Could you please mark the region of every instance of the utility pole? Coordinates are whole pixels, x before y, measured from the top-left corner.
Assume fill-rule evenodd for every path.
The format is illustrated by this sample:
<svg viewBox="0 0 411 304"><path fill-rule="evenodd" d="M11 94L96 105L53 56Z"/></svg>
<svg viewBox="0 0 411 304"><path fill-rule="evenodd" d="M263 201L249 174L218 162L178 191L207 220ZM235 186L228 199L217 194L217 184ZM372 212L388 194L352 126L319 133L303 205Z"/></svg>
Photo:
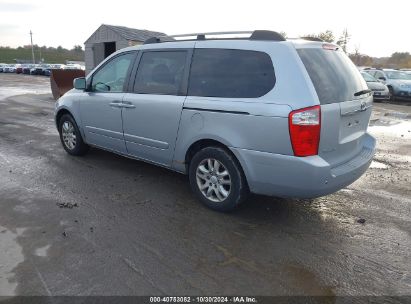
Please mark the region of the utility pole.
<svg viewBox="0 0 411 304"><path fill-rule="evenodd" d="M31 30L30 29L31 44L32 52L32 56L33 64L35 64L34 50L33 43L32 34L33 34Z"/></svg>

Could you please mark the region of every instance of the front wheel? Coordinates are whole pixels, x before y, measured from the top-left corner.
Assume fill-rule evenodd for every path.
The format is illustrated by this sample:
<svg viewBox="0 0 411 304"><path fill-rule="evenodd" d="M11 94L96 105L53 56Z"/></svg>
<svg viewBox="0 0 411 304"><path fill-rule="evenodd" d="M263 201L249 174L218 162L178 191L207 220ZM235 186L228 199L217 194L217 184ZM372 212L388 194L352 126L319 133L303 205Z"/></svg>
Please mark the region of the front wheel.
<svg viewBox="0 0 411 304"><path fill-rule="evenodd" d="M217 147L207 147L196 153L192 159L189 166L189 179L192 190L203 204L214 210L227 212L233 210L242 202L246 200L249 192L246 180L243 172L239 164L235 158L223 148Z"/></svg>
<svg viewBox="0 0 411 304"><path fill-rule="evenodd" d="M72 155L78 156L83 155L87 152L89 148L87 144L84 143L77 125L71 115L66 114L61 117L59 121L59 127L60 139L64 148L66 152Z"/></svg>

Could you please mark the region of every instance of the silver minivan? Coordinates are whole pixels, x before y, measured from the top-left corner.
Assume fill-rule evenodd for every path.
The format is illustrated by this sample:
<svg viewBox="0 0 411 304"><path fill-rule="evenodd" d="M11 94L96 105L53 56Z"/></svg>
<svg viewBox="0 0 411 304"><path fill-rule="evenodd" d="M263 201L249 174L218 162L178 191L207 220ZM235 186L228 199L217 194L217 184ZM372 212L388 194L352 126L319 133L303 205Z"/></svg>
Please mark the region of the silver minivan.
<svg viewBox="0 0 411 304"><path fill-rule="evenodd" d="M165 167L188 175L192 190L199 200L212 209L223 211L232 210L247 198L249 192L279 197L312 198L332 193L350 184L360 177L369 166L375 151L375 139L367 133L372 107L373 97L360 73L339 46L319 41L287 40L277 33L268 31L253 31L248 37L236 38L209 38L205 33L191 39L173 41L176 37L151 38L143 45L120 49L94 69L87 77L74 80L74 88L57 101L55 113L55 120L64 149L71 155L83 155L92 146Z"/></svg>

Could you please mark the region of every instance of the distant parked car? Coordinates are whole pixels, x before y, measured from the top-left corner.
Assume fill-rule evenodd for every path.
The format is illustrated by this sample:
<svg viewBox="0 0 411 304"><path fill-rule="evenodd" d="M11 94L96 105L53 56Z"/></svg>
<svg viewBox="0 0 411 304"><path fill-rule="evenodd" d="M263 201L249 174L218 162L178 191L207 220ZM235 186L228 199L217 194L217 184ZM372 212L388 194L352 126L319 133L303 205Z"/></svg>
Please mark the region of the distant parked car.
<svg viewBox="0 0 411 304"><path fill-rule="evenodd" d="M66 65L64 69L67 70L85 70L85 67L81 65L77 64L70 64Z"/></svg>
<svg viewBox="0 0 411 304"><path fill-rule="evenodd" d="M15 73L16 70L15 65L8 65L2 70L6 73Z"/></svg>
<svg viewBox="0 0 411 304"><path fill-rule="evenodd" d="M51 69L49 68L47 68L43 70L43 75L46 76L51 76Z"/></svg>
<svg viewBox="0 0 411 304"><path fill-rule="evenodd" d="M37 66L35 67L30 70L30 74L33 75L43 75L43 67L41 66Z"/></svg>
<svg viewBox="0 0 411 304"><path fill-rule="evenodd" d="M51 69L65 69L65 65L63 64L52 64L51 67Z"/></svg>
<svg viewBox="0 0 411 304"><path fill-rule="evenodd" d="M21 74L24 74L24 70L28 65L27 64L23 64L22 66L21 64ZM16 72L17 74L17 71Z"/></svg>
<svg viewBox="0 0 411 304"><path fill-rule="evenodd" d="M388 88L384 83L380 82L368 73L364 72L360 72L366 82L368 87L373 91L373 97L374 101L380 101L389 100L390 98L390 93Z"/></svg>
<svg viewBox="0 0 411 304"><path fill-rule="evenodd" d="M22 73L25 74L30 74L30 71L33 66L29 64L30 65L25 65L22 70Z"/></svg>
<svg viewBox="0 0 411 304"><path fill-rule="evenodd" d="M404 72L408 75L408 79L410 79L411 81L411 70L404 70Z"/></svg>
<svg viewBox="0 0 411 304"><path fill-rule="evenodd" d="M24 67L20 64L17 64L15 67L15 73L17 74L21 74L22 72L22 67Z"/></svg>
<svg viewBox="0 0 411 304"><path fill-rule="evenodd" d="M387 85L391 95L391 99L394 100L398 97L401 98L411 98L411 80L408 73L404 71L402 71L391 69L369 69L365 71L378 80L386 85Z"/></svg>
<svg viewBox="0 0 411 304"><path fill-rule="evenodd" d="M6 65L7 64L1 63L0 64L0 73L2 73L4 68Z"/></svg>
<svg viewBox="0 0 411 304"><path fill-rule="evenodd" d="M22 72L24 74L30 74L30 70L35 67L37 66L34 64L27 64L25 65L24 66Z"/></svg>

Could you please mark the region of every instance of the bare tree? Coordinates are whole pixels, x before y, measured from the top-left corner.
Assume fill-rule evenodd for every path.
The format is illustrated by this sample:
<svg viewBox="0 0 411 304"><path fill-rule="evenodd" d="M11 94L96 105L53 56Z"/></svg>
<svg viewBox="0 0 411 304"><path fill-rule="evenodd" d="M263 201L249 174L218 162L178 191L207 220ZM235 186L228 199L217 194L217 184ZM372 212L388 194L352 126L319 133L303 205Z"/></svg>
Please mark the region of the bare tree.
<svg viewBox="0 0 411 304"><path fill-rule="evenodd" d="M351 37L349 34L347 29L344 29L343 33L342 34L339 38L337 42L336 43L341 47L344 52L347 52L347 46L349 41Z"/></svg>

